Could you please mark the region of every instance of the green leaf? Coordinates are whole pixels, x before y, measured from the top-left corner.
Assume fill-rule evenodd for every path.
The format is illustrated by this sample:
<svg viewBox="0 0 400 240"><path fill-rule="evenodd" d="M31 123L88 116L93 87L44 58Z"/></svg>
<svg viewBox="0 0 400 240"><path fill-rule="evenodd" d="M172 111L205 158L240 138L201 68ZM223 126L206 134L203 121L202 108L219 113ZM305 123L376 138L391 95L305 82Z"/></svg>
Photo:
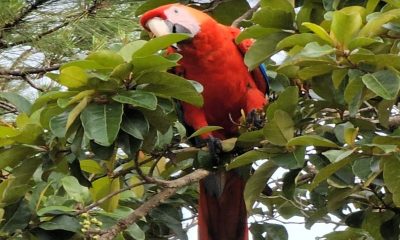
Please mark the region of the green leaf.
<svg viewBox="0 0 400 240"><path fill-rule="evenodd" d="M351 50L368 46L372 44L379 43L383 43L383 40L379 37L374 38L364 37L358 37L350 40L348 44L348 49Z"/></svg>
<svg viewBox="0 0 400 240"><path fill-rule="evenodd" d="M268 153L261 150L251 150L233 159L230 164L226 167L227 170L231 170L235 168L250 164L258 160L264 160L268 158L271 154Z"/></svg>
<svg viewBox="0 0 400 240"><path fill-rule="evenodd" d="M364 99L364 92L365 86L361 77L356 77L354 78L350 78L348 83L344 91L344 100L348 103L350 116L354 117L358 112L358 111L362 104Z"/></svg>
<svg viewBox="0 0 400 240"><path fill-rule="evenodd" d="M291 146L299 145L306 146L314 146L325 147L338 148L339 146L335 143L327 139L317 135L303 135L305 136L301 136L293 138L288 142L288 145Z"/></svg>
<svg viewBox="0 0 400 240"><path fill-rule="evenodd" d="M387 100L392 100L396 98L400 89L400 78L397 74L390 70L382 70L371 74L365 74L362 78L363 83L373 92L379 96Z"/></svg>
<svg viewBox="0 0 400 240"><path fill-rule="evenodd" d="M60 98L68 98L73 96L79 93L78 91L69 91L65 92L59 91L51 91L46 93L45 93L38 98L34 103L32 107L32 110L33 112L39 109L47 104L52 101L54 101Z"/></svg>
<svg viewBox="0 0 400 240"><path fill-rule="evenodd" d="M384 239L381 234L381 227L383 223L389 220L393 217L394 213L393 212L389 210L389 211L378 212L374 212L370 211L367 212L362 225L362 229L368 231L371 236L372 236L374 240L384 240Z"/></svg>
<svg viewBox="0 0 400 240"><path fill-rule="evenodd" d="M270 28L265 28L259 25L254 25L245 29L236 37L235 42L238 44L244 40L247 39L256 39L260 38L265 37L273 33L279 32L281 31L280 29Z"/></svg>
<svg viewBox="0 0 400 240"><path fill-rule="evenodd" d="M12 174L9 178L10 181L8 182L7 186L2 194L1 204L0 205L4 204L8 205L16 202L22 197L23 197L30 188L29 182L34 173L42 162L42 159L38 157L28 158L20 164L20 165L13 169Z"/></svg>
<svg viewBox="0 0 400 240"><path fill-rule="evenodd" d="M100 105L100 104L91 103L85 108L80 117L86 134L89 139L93 139L97 143L104 146L110 146L115 140L119 132L120 126L122 119L123 109L123 105L118 103L113 103Z"/></svg>
<svg viewBox="0 0 400 240"><path fill-rule="evenodd" d="M244 59L245 63L251 71L257 67L268 58L270 57L277 52L276 46L281 40L289 35L288 33L281 32L277 32L269 35L265 37L258 39L257 40L250 48L247 52Z"/></svg>
<svg viewBox="0 0 400 240"><path fill-rule="evenodd" d="M316 42L311 42L306 45L299 54L300 55L305 57L316 58L317 58L334 53L336 50L336 49L328 45L320 45Z"/></svg>
<svg viewBox="0 0 400 240"><path fill-rule="evenodd" d="M345 229L347 230L341 231L337 231L323 235L323 239L328 240L343 240L356 239L371 240L375 240L368 232L362 229L350 228Z"/></svg>
<svg viewBox="0 0 400 240"><path fill-rule="evenodd" d="M241 16L247 11L250 9L249 3L245 0L235 0L233 1L228 1L222 2L215 7L210 13L213 18L219 23L226 25L231 25L232 22Z"/></svg>
<svg viewBox="0 0 400 240"><path fill-rule="evenodd" d="M86 107L88 103L89 99L88 97L84 97L69 113L65 127L66 130L70 129L69 128L73 123L79 116L81 113Z"/></svg>
<svg viewBox="0 0 400 240"><path fill-rule="evenodd" d="M146 135L149 131L149 124L147 120L143 115L141 112L136 111L134 112L129 113L129 116L124 117L121 125L121 129L130 135L136 138L137 139L144 140L144 139Z"/></svg>
<svg viewBox="0 0 400 240"><path fill-rule="evenodd" d="M300 34L295 34L287 37L281 40L277 45L277 49L282 50L286 48L291 48L295 46L304 46L311 42L316 42L321 45L324 43L318 36L312 33L302 33Z"/></svg>
<svg viewBox="0 0 400 240"><path fill-rule="evenodd" d="M113 96L112 99L117 102L125 104L129 104L135 107L140 107L145 108L151 110L155 110L157 107L157 99L155 95L153 93L144 91L136 90L130 90L132 91L127 91L121 92Z"/></svg>
<svg viewBox="0 0 400 240"><path fill-rule="evenodd" d="M147 43L147 41L142 40L139 40L132 42L125 45L118 51L118 54L123 57L124 61L126 62L130 62L132 59L133 54Z"/></svg>
<svg viewBox="0 0 400 240"><path fill-rule="evenodd" d="M27 227L32 216L32 211L29 206L27 200L23 200L12 206L5 208L5 211L10 213L5 216L2 217L2 221L1 225L0 230L3 233L14 233L17 231L21 231L19 230L24 229Z"/></svg>
<svg viewBox="0 0 400 240"><path fill-rule="evenodd" d="M309 80L316 76L323 75L329 73L331 73L335 68L336 70L336 66L325 64L318 64L320 65L316 65L308 67L302 68L298 73L299 78L303 80Z"/></svg>
<svg viewBox="0 0 400 240"><path fill-rule="evenodd" d="M400 15L400 9L394 9L383 13L375 13L376 15L373 19L368 22L361 30L359 33L360 38L361 37L372 37L377 35L384 31L382 27L385 23L389 22L399 17Z"/></svg>
<svg viewBox="0 0 400 240"><path fill-rule="evenodd" d="M274 161L278 166L283 168L290 169L300 168L304 165L305 159L305 151L306 147L296 147L295 151L284 153L271 155L270 160Z"/></svg>
<svg viewBox="0 0 400 240"><path fill-rule="evenodd" d="M316 188L319 184L328 178L333 174L338 171L342 168L351 163L352 159L353 158L348 157L340 160L328 165L325 167L319 170L312 183L309 185L308 190L311 191Z"/></svg>
<svg viewBox="0 0 400 240"><path fill-rule="evenodd" d="M325 30L325 29L318 25L310 22L303 22L302 25L306 27L316 34L323 40L327 43L332 46L334 46L334 42L329 35Z"/></svg>
<svg viewBox="0 0 400 240"><path fill-rule="evenodd" d="M389 127L389 120L391 113L392 108L394 104L394 101L390 100L382 100L378 105L378 115L379 123L383 126L387 128Z"/></svg>
<svg viewBox="0 0 400 240"><path fill-rule="evenodd" d="M106 173L106 169L103 167L96 161L89 159L85 160L80 160L79 162L82 170L89 173L96 174L104 174Z"/></svg>
<svg viewBox="0 0 400 240"><path fill-rule="evenodd" d="M263 130L264 135L266 139L267 140L272 143L276 145L285 146L289 140L293 138L294 134L294 123L289 114L284 111L277 109L274 113L274 118L268 122L266 124Z"/></svg>
<svg viewBox="0 0 400 240"><path fill-rule="evenodd" d="M75 209L71 208L73 207L63 206L49 206L47 207L41 208L41 209L37 211L37 215L42 217L43 216L52 216L64 214L71 214L75 212Z"/></svg>
<svg viewBox="0 0 400 240"><path fill-rule="evenodd" d="M61 183L64 189L68 195L70 199L72 199L80 203L84 203L87 199L88 195L88 189L80 184L76 178L72 176L67 176L61 179Z"/></svg>
<svg viewBox="0 0 400 240"><path fill-rule="evenodd" d="M250 212L256 199L257 199L265 187L269 178L273 175L278 168L279 167L275 165L275 163L271 161L267 161L258 168L257 169L254 173L248 180L245 187L244 194L244 198L247 210Z"/></svg>
<svg viewBox="0 0 400 240"><path fill-rule="evenodd" d="M168 47L173 44L189 38L190 36L186 34L182 34L175 33L162 36L152 39L145 44L133 54L133 58L139 57L143 57L151 55L155 53Z"/></svg>
<svg viewBox="0 0 400 240"><path fill-rule="evenodd" d="M62 216L57 216L50 220L51 221L44 222L39 225L40 228L50 231L51 230L63 230L73 232L80 232L81 226L78 219L75 217L70 216L66 215L60 215Z"/></svg>
<svg viewBox="0 0 400 240"><path fill-rule="evenodd" d="M356 149L353 149L349 150L329 150L322 153L323 155L329 159L331 163L334 163L346 158L352 154Z"/></svg>
<svg viewBox="0 0 400 240"><path fill-rule="evenodd" d="M398 158L394 157L385 157L383 160L383 178L386 185L389 190L392 194L393 201L396 206L400 206L400 185L398 184L400 180L400 174L399 176L398 171L400 168L400 161Z"/></svg>
<svg viewBox="0 0 400 240"><path fill-rule="evenodd" d="M9 166L9 167L13 167L17 165L22 161L35 153L35 149L25 146L20 145L16 145L12 147L7 149L1 149L0 152L0 169L3 169Z"/></svg>
<svg viewBox="0 0 400 240"><path fill-rule="evenodd" d="M107 177L100 178L94 181L93 184L92 188L90 190L91 195L93 199L93 201L96 201L110 194L119 190L120 190L120 183L118 178L112 179L106 176ZM120 196L120 194L118 194L114 196L105 201L101 204L99 205L106 211L111 212L115 209L117 208Z"/></svg>
<svg viewBox="0 0 400 240"><path fill-rule="evenodd" d="M274 9L269 7L265 7L255 12L251 21L262 26L266 28L288 29L293 29L293 24L292 13L290 12L279 9Z"/></svg>
<svg viewBox="0 0 400 240"><path fill-rule="evenodd" d="M67 67L62 69L60 72L59 83L69 88L77 88L82 87L87 85L88 79L89 78L87 73L81 68L74 66L70 66L72 67Z"/></svg>
<svg viewBox="0 0 400 240"><path fill-rule="evenodd" d="M74 66L83 69L104 69L104 66L103 66L95 61L91 60L75 60L77 61L73 61L63 64L60 68L60 70L62 70L69 67ZM58 79L53 79L56 80Z"/></svg>
<svg viewBox="0 0 400 240"><path fill-rule="evenodd" d="M155 218L162 222L176 234L178 240L179 239L184 240L188 240L188 237L186 233L183 229L180 220L175 212L178 209L168 207L164 207L162 206L152 210L151 214L151 217Z"/></svg>
<svg viewBox="0 0 400 240"><path fill-rule="evenodd" d="M100 50L102 51L97 51L90 54L90 55L85 59L94 61L105 68L106 69L113 69L119 65L124 63L124 61L123 57L114 52L106 50Z"/></svg>
<svg viewBox="0 0 400 240"><path fill-rule="evenodd" d="M282 110L289 114L291 116L293 116L295 112L298 105L299 96L298 91L299 93L297 86L289 86L280 94L277 100L268 106L267 111L267 119L273 119L276 110Z"/></svg>
<svg viewBox="0 0 400 240"><path fill-rule="evenodd" d="M137 80L137 84L148 84L143 89L147 91L152 92L177 99L191 104L199 107L203 105L203 101L202 95L198 93L193 85L187 80L176 75L164 72L149 72L141 75Z"/></svg>
<svg viewBox="0 0 400 240"><path fill-rule="evenodd" d="M132 63L134 66L134 73L136 74L140 72L157 71L165 71L177 65L177 61L181 58L181 56L177 54L175 54L176 58L171 60L161 56L157 55L153 55L141 57L135 57L132 59Z"/></svg>
<svg viewBox="0 0 400 240"><path fill-rule="evenodd" d="M211 133L211 132L223 129L222 127L218 126L207 126L203 127L199 129L189 136L188 139L194 138L207 133Z"/></svg>
<svg viewBox="0 0 400 240"><path fill-rule="evenodd" d="M336 43L338 45L342 47L342 49L347 49L349 43L359 31L362 25L362 18L359 12L354 11L350 12L343 11L344 9L340 11L334 11L333 13L331 27L331 37Z"/></svg>
<svg viewBox="0 0 400 240"><path fill-rule="evenodd" d="M129 226L125 231L129 236L136 240L145 240L145 232L135 223L131 225L129 225Z"/></svg>
<svg viewBox="0 0 400 240"><path fill-rule="evenodd" d="M252 223L254 224L251 224L250 230L255 240L261 239L270 240L288 240L288 234L285 227L281 225L277 224L265 223L261 224L257 223ZM266 237L264 237L264 236L266 232Z"/></svg>
<svg viewBox="0 0 400 240"><path fill-rule="evenodd" d="M23 112L28 114L28 116L31 112L32 104L26 99L18 94L10 92L4 92L0 93L0 98L2 98L6 100L16 107L17 111L21 113Z"/></svg>
<svg viewBox="0 0 400 240"><path fill-rule="evenodd" d="M49 124L50 129L52 133L56 136L60 138L64 138L66 133L66 128L68 117L68 112L64 112L60 114L51 118Z"/></svg>

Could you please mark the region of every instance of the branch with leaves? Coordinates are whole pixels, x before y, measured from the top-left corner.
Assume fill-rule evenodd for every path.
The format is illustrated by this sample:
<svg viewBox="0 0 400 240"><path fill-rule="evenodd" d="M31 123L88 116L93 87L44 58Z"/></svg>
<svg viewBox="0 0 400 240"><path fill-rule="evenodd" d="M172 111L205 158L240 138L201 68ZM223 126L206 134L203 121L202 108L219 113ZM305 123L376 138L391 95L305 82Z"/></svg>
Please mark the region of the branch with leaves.
<svg viewBox="0 0 400 240"><path fill-rule="evenodd" d="M145 216L153 209L176 193L179 189L190 184L197 182L210 174L210 172L202 169L198 169L191 173L178 179L170 181L163 181L164 189L159 192L149 199L139 207L132 213L125 218L118 221L118 223L101 235L100 239L105 240L110 240L115 238L116 236L138 220Z"/></svg>

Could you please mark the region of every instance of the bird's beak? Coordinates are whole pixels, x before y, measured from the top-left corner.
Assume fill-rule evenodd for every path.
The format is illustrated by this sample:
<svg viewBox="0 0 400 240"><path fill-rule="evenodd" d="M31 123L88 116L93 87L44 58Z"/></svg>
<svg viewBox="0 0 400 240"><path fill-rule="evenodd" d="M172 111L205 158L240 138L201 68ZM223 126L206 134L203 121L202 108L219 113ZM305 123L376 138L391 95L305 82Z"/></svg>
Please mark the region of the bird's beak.
<svg viewBox="0 0 400 240"><path fill-rule="evenodd" d="M157 37L163 36L171 33L171 30L166 21L158 17L156 17L149 20L146 25L149 30Z"/></svg>

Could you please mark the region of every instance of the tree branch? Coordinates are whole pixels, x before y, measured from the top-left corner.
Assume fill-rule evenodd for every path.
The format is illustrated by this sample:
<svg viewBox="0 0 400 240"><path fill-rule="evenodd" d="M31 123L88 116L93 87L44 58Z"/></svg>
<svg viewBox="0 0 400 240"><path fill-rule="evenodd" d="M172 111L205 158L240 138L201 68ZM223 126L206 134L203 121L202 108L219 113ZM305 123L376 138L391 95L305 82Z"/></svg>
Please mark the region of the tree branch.
<svg viewBox="0 0 400 240"><path fill-rule="evenodd" d="M41 92L45 92L45 90L35 85L32 81L28 76L29 75L24 75L23 74L22 79L26 82L33 88Z"/></svg>
<svg viewBox="0 0 400 240"><path fill-rule="evenodd" d="M38 68L29 68L13 70L5 69L0 69L0 75L9 76L13 76L22 77L31 74L43 74L52 71L57 70L60 68L61 64L56 64L48 67Z"/></svg>
<svg viewBox="0 0 400 240"><path fill-rule="evenodd" d="M32 42L37 41L46 36L53 33L62 28L69 25L70 24L83 16L87 14L91 15L95 14L97 9L101 6L101 0L93 0L92 5L84 11L80 13L74 15L74 16L71 20L65 21L58 25L31 38L27 38L19 41L11 42L13 43L8 43L4 41L0 41L0 49L3 49L12 47Z"/></svg>
<svg viewBox="0 0 400 240"><path fill-rule="evenodd" d="M25 17L33 11L37 9L40 6L51 0L37 0L23 9L19 14L17 14L13 20L5 24L1 27L1 31L0 36L1 37L4 32L8 32L9 31L13 28L17 26Z"/></svg>
<svg viewBox="0 0 400 240"><path fill-rule="evenodd" d="M186 186L190 184L198 181L204 178L210 174L210 172L202 169L199 169L183 177L169 182L168 187L163 190L152 197L135 210L134 212L130 214L125 218L118 221L116 225L109 229L106 233L101 235L99 239L104 240L110 240L115 238L118 234L126 229L138 220L145 216L153 209L169 198L176 193L179 188Z"/></svg>

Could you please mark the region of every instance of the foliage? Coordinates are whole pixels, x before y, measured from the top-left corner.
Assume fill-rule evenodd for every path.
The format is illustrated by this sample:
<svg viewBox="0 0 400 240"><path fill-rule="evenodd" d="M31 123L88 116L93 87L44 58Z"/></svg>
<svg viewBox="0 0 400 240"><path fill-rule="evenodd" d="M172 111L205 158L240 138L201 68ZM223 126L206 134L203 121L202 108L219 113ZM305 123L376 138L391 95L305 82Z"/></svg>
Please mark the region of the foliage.
<svg viewBox="0 0 400 240"><path fill-rule="evenodd" d="M245 62L251 70L265 61L270 79L270 103L265 110L267 120L263 128L254 132L242 127L240 137L223 141L224 152L221 157L228 160L227 169L243 168L246 172L251 164L255 169L248 179L244 195L249 213L257 220L249 227L255 239L289 239L284 226L270 220L284 221L294 216L303 217L306 229L318 222L334 223L348 228L325 235L320 239L399 239L400 189L398 185L400 162L399 153L400 137L398 115L398 95L400 88L399 4L395 1L369 1L305 0L301 1L263 0L252 18L241 22L246 27L236 41L252 38L256 40L245 57ZM201 106L202 100L198 84L167 72L182 58L179 54L165 55L163 48L185 39L185 35L173 34L150 40L120 41L103 49L77 41L80 54L89 49L95 49L77 61L75 54L61 52L68 60L57 72L41 71L59 87L47 90L32 102L11 91L0 94L3 112L8 112L0 122L0 161L1 171L0 196L1 234L5 237L29 239L99 237L124 219L158 193L162 193L170 181L185 176L195 168L208 167L209 157L206 148L182 147L182 143L189 144L191 138L219 128L213 125L188 135L175 113L177 100ZM119 234L118 239L165 239L173 235L180 239L188 239L181 223L184 218L180 209L187 208L196 216L197 185L193 183L178 190L176 195L151 209L150 213ZM227 25L249 9L245 1L232 1L200 5ZM143 3L136 11L137 16L150 8L172 1L149 1ZM7 43L17 42L26 35L11 34L1 38ZM34 46L50 58L57 51L39 45ZM16 9L21 9L25 1L6 1ZM102 10L130 9L131 5L118 5L116 0L114 7ZM10 11L0 12L1 19L15 19ZM282 60L274 61L277 52L284 56ZM89 40L80 32L81 39ZM39 29L33 29L34 36ZM64 31L74 32L73 28Z"/></svg>

